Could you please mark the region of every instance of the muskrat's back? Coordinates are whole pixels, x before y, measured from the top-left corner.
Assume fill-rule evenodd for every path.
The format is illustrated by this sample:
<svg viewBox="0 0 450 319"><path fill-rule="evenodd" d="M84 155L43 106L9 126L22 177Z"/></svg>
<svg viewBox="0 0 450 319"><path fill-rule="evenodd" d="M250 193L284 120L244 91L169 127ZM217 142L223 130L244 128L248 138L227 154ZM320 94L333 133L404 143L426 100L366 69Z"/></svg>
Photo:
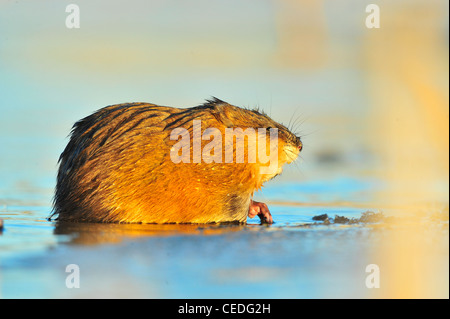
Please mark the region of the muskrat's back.
<svg viewBox="0 0 450 319"><path fill-rule="evenodd" d="M60 157L54 203L54 214L61 221L148 223L199 223L222 222L246 222L253 193L267 178L260 176L255 163L226 164L222 163L175 163L170 156L170 149L176 142L169 137L174 128L183 128L192 133L193 120L201 120L203 128L214 127L223 132L225 128L240 125L250 127L246 121L257 127L278 126L295 145L301 145L300 140L294 136L283 126L256 111L245 110L216 99L198 107L183 109L159 106L146 103L133 103L108 106L77 122L72 129L70 140Z"/></svg>

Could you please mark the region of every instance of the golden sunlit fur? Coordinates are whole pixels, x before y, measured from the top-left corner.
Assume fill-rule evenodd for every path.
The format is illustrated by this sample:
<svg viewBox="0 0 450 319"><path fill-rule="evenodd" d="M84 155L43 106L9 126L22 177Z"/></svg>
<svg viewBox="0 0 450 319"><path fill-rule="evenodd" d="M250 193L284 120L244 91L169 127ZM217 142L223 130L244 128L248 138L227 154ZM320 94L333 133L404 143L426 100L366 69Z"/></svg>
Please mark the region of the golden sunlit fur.
<svg viewBox="0 0 450 319"><path fill-rule="evenodd" d="M58 215L58 220L72 221L136 223L196 223L245 222L253 193L265 182L281 172L282 164L295 160L301 147L301 140L284 127L258 111L243 109L216 99L198 107L183 109L165 107L144 103L136 103L108 106L81 120L74 125L70 141L61 156L54 202L54 215ZM260 174L260 167L268 164L254 163L223 163L174 163L170 156L170 149L178 141L169 139L172 129L183 127L192 133L193 120L201 120L202 131L209 127L217 128L224 134L226 128L278 128L278 168L273 175ZM210 141L202 141L202 148Z"/></svg>

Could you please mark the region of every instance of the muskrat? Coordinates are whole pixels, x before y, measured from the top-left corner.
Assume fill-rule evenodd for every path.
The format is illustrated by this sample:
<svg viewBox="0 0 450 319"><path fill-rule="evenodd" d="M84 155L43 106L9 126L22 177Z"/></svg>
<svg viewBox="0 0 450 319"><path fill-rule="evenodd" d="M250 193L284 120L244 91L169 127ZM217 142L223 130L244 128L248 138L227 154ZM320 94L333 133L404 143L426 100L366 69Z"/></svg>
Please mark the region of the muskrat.
<svg viewBox="0 0 450 319"><path fill-rule="evenodd" d="M263 183L281 173L283 165L295 160L302 148L301 140L283 125L274 121L261 111L240 108L213 97L202 105L190 108L174 108L145 103L129 103L107 106L75 123L72 129L69 142L60 157L54 200L54 209L50 218L57 215L57 221L140 223L199 223L246 222L247 216L252 218L258 215L262 222L273 223L272 217L266 204L251 200L254 192L262 187ZM231 140L233 161L224 162L219 159L229 149L225 142L217 142L213 152L220 157L199 160L195 148L201 146L204 156L207 142L203 136L200 144L190 146L184 155L190 162L174 160L174 147L181 140L173 137L175 129L193 133L196 120L201 120L201 128L215 128L223 134L229 129L238 128L245 130L249 128L277 131L276 170L263 174L261 168L269 166L259 160L250 161L251 147L248 136L243 138L247 148L244 162L237 162L237 135ZM274 138L271 134L264 146L269 145ZM262 147L263 140L258 139L258 147Z"/></svg>

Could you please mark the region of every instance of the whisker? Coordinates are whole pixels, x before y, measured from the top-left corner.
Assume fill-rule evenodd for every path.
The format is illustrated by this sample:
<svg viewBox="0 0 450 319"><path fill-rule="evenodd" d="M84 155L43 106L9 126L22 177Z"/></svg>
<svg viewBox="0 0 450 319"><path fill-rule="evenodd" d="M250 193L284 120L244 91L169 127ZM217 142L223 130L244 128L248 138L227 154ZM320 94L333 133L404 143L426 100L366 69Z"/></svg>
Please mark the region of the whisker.
<svg viewBox="0 0 450 319"><path fill-rule="evenodd" d="M290 131L292 131L293 126L291 126L292 121L296 113L299 109L295 109L294 112L291 117L289 121L288 126L287 126Z"/></svg>
<svg viewBox="0 0 450 319"><path fill-rule="evenodd" d="M293 163L295 167L302 176L303 177L305 177L305 175L301 169L300 167L300 163L296 160L297 161L291 162Z"/></svg>
<svg viewBox="0 0 450 319"><path fill-rule="evenodd" d="M293 131L297 131L299 127L300 127L308 120L309 120L310 117L306 117L299 123L295 124L295 127L293 127Z"/></svg>
<svg viewBox="0 0 450 319"><path fill-rule="evenodd" d="M269 110L270 114L269 112L270 115L268 116L272 117L272 112L271 114L272 106L272 94L271 92L270 99L270 109Z"/></svg>
<svg viewBox="0 0 450 319"><path fill-rule="evenodd" d="M302 119L303 115L303 113L300 113L295 119L292 124L292 129L293 129L297 126L297 122L301 119Z"/></svg>
<svg viewBox="0 0 450 319"><path fill-rule="evenodd" d="M294 133L296 136L300 136L303 140L304 137L308 137L309 136L317 133L323 130L319 129L317 129L308 133L302 133L301 131L297 131Z"/></svg>

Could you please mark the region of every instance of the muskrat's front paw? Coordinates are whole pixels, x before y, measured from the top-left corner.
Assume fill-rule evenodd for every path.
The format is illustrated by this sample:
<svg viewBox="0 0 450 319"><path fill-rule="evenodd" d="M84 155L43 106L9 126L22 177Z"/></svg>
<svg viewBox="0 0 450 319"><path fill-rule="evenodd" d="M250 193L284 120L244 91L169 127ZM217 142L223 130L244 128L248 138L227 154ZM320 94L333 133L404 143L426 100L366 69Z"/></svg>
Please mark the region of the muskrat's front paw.
<svg viewBox="0 0 450 319"><path fill-rule="evenodd" d="M248 215L250 218L254 218L257 214L260 219L261 219L261 223L273 224L273 220L267 205L265 203L257 202L252 200L250 204Z"/></svg>

